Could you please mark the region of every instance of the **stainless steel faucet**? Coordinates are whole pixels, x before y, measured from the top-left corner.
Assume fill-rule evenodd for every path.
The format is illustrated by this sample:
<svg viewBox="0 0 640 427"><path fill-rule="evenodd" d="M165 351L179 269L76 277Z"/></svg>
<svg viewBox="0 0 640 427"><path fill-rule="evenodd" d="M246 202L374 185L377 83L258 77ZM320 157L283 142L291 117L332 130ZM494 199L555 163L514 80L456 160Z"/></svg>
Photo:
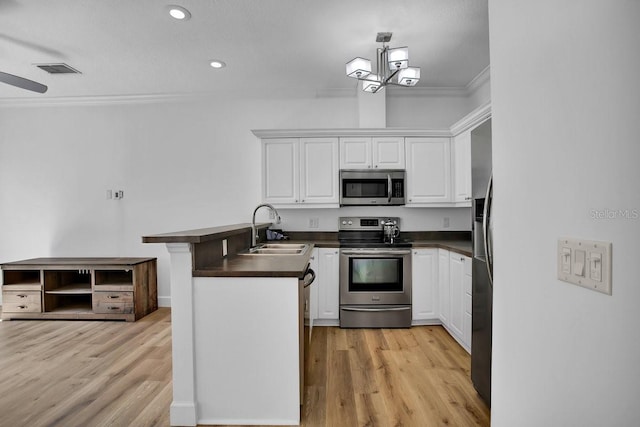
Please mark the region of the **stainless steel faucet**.
<svg viewBox="0 0 640 427"><path fill-rule="evenodd" d="M276 209L270 204L265 203L263 204L259 204L255 209L253 213L252 222L252 242L251 247L256 247L258 239L258 234L256 229L255 222L256 212L262 207L266 207L270 209L274 212L276 219L276 224L280 224L281 218L278 213Z"/></svg>

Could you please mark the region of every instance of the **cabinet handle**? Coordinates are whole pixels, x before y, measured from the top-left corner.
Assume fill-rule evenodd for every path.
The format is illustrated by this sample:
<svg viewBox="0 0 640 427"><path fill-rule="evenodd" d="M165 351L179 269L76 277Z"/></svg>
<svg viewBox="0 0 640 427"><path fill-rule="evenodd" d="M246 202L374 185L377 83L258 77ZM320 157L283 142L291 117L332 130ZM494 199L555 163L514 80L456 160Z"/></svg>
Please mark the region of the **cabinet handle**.
<svg viewBox="0 0 640 427"><path fill-rule="evenodd" d="M121 297L118 295L108 295L107 298L110 299L117 299Z"/></svg>
<svg viewBox="0 0 640 427"><path fill-rule="evenodd" d="M465 200L471 200L471 197L467 196L466 198L465 196Z"/></svg>
<svg viewBox="0 0 640 427"><path fill-rule="evenodd" d="M298 203L298 200L296 199L293 201L296 203Z"/></svg>
<svg viewBox="0 0 640 427"><path fill-rule="evenodd" d="M113 310L117 310L120 308L115 306L111 306L109 307L108 308L108 309Z"/></svg>
<svg viewBox="0 0 640 427"><path fill-rule="evenodd" d="M378 168L378 165L375 165L374 168Z"/></svg>
<svg viewBox="0 0 640 427"><path fill-rule="evenodd" d="M305 201L306 200L302 199L301 202L304 203Z"/></svg>
<svg viewBox="0 0 640 427"><path fill-rule="evenodd" d="M27 295L21 294L15 295L19 298L27 298Z"/></svg>
<svg viewBox="0 0 640 427"><path fill-rule="evenodd" d="M464 257L461 257L460 260L462 262L464 262Z"/></svg>
<svg viewBox="0 0 640 427"><path fill-rule="evenodd" d="M17 307L20 309L25 309L28 307L25 305L21 305Z"/></svg>

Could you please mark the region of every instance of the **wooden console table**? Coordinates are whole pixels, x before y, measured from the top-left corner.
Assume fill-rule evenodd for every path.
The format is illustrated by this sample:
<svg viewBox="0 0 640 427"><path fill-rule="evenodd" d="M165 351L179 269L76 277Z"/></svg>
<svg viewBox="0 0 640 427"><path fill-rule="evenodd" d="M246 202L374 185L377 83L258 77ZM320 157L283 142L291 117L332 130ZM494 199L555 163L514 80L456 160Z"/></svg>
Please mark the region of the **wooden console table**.
<svg viewBox="0 0 640 427"><path fill-rule="evenodd" d="M157 309L157 258L37 258L1 264L3 280L2 291L3 300L1 316L3 320L19 319L89 319L135 321Z"/></svg>

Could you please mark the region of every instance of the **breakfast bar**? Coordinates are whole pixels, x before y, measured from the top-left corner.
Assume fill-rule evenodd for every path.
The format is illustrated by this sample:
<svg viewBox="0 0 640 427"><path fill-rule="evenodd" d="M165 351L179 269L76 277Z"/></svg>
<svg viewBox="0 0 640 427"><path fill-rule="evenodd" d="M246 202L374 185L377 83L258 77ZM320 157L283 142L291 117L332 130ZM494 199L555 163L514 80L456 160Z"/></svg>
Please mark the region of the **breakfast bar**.
<svg viewBox="0 0 640 427"><path fill-rule="evenodd" d="M165 243L170 254L170 274L172 305L173 400L170 412L170 425L226 424L298 425L300 421L301 394L303 379L302 280L306 272L313 244L293 245L286 248L268 248L259 253L250 251L251 239L251 224L235 225L142 237L144 243ZM262 234L269 224L258 224L258 232Z"/></svg>

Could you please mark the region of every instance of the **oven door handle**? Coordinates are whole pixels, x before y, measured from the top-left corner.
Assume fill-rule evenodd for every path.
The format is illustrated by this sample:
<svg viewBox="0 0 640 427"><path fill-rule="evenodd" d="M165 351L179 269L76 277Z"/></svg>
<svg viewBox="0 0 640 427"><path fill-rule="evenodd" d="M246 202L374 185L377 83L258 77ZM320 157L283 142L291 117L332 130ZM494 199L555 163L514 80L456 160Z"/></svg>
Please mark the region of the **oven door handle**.
<svg viewBox="0 0 640 427"><path fill-rule="evenodd" d="M410 254L412 250L391 250L369 251L347 250L342 250L340 254L349 255L361 255L365 256L376 255L403 255Z"/></svg>
<svg viewBox="0 0 640 427"><path fill-rule="evenodd" d="M388 203L392 202L391 201L392 195L392 184L391 173L387 174L388 182Z"/></svg>
<svg viewBox="0 0 640 427"><path fill-rule="evenodd" d="M398 311L403 311L410 310L412 306L405 306L407 307L403 307L381 308L367 308L345 307L341 307L340 309L345 311L364 312L375 312Z"/></svg>

